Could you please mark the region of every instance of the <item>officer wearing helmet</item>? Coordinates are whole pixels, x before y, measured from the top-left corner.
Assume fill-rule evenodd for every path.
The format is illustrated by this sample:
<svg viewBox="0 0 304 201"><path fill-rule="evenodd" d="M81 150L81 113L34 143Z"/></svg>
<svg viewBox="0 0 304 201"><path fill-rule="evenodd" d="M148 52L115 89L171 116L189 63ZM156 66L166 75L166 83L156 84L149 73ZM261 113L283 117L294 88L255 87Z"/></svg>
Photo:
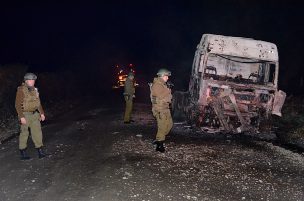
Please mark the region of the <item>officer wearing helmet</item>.
<svg viewBox="0 0 304 201"><path fill-rule="evenodd" d="M24 77L24 81L21 86L18 87L16 95L15 106L21 125L21 129L19 139L19 148L21 156L21 160L27 160L31 158L26 154L27 142L29 135L29 128L31 133L31 137L37 150L39 159L46 156L42 149L43 145L42 138L42 133L40 121L45 121L45 116L44 111L40 101L38 90L35 86L35 82L37 78L36 74L30 73L26 73Z"/></svg>
<svg viewBox="0 0 304 201"><path fill-rule="evenodd" d="M156 119L158 128L155 141L152 143L156 145L156 151L163 152L165 152L164 142L166 136L170 131L173 125L173 123L170 111L169 106L171 102L172 98L171 90L166 84L168 80L171 75L170 71L166 69L160 69L157 74L158 77L154 78L153 84L150 86L151 91L151 95L152 109L153 115Z"/></svg>
<svg viewBox="0 0 304 201"><path fill-rule="evenodd" d="M131 115L133 107L133 98L135 98L135 84L134 75L131 71L128 75L124 85L124 93L123 93L126 104L124 116L124 122L125 124L129 124L129 123L134 120L131 120Z"/></svg>

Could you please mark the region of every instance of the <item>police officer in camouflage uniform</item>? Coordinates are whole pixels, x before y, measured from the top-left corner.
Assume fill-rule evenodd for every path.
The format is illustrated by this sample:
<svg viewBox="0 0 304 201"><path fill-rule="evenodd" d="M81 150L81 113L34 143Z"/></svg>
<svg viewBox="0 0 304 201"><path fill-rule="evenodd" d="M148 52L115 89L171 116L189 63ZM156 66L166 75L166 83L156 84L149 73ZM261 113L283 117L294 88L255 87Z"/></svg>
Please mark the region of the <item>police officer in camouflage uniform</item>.
<svg viewBox="0 0 304 201"><path fill-rule="evenodd" d="M153 115L156 119L158 128L155 141L152 143L156 145L156 151L165 152L164 141L165 141L165 137L170 131L173 125L173 123L169 107L172 97L171 90L166 84L169 78L170 75L171 77L171 72L166 69L161 69L157 72L158 77L154 78L153 84L151 86L151 95L152 109Z"/></svg>
<svg viewBox="0 0 304 201"><path fill-rule="evenodd" d="M21 86L18 87L16 96L15 105L16 110L21 124L21 130L19 138L19 148L21 156L21 160L27 160L31 158L26 154L27 142L29 135L29 130L30 128L31 137L37 150L39 159L46 156L42 149L43 145L42 138L42 133L40 121L44 121L45 119L44 111L41 104L38 91L35 87L35 82L37 78L36 74L31 73L27 73L24 77L24 81Z"/></svg>
<svg viewBox="0 0 304 201"><path fill-rule="evenodd" d="M129 124L129 123L134 120L131 120L131 115L133 107L133 99L135 96L135 87L134 74L131 72L129 73L124 85L124 93L123 93L126 104L124 118L124 122L125 124Z"/></svg>

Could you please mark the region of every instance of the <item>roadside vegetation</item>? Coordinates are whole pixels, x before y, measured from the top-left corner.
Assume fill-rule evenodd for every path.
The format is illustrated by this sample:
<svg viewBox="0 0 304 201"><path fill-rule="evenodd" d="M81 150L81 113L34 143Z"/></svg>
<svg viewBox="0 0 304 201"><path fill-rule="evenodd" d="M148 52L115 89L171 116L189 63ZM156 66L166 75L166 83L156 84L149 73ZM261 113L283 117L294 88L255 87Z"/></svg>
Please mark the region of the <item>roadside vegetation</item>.
<svg viewBox="0 0 304 201"><path fill-rule="evenodd" d="M16 90L25 73L27 70L27 66L16 64L17 65L1 66L0 67L0 122L0 142L5 139L13 135L18 129L18 124L14 105L15 101Z"/></svg>
<svg viewBox="0 0 304 201"><path fill-rule="evenodd" d="M70 110L78 104L81 104L81 98L92 95L105 94L101 92L110 87L101 82L96 80L100 80L100 74L97 72L93 72L84 76L82 69L78 72L74 70L74 71L36 73L38 76L38 80L36 86L39 90L42 102L47 115L48 120L52 119L53 117L66 111ZM0 66L0 143L4 140L19 133L19 127L14 104L15 102L16 89L22 82L24 74L28 71L27 65L15 64L13 65ZM282 117L274 117L273 122L276 129L276 133L279 139L286 142L301 140L304 142L304 101L303 97L289 96L286 100L282 110Z"/></svg>
<svg viewBox="0 0 304 201"><path fill-rule="evenodd" d="M75 78L75 74L70 71L60 73L56 72L48 72L38 73L34 72L38 77L36 85L38 89L46 115L48 120L53 118L54 116L69 110L77 104L78 97L86 96L88 91L83 88L85 87L80 81L82 80L79 73L79 78ZM0 66L0 144L7 139L19 133L19 125L15 107L15 99L17 88L22 83L25 73L28 72L28 67L20 64L10 65Z"/></svg>
<svg viewBox="0 0 304 201"><path fill-rule="evenodd" d="M287 142L302 139L304 139L304 101L303 97L299 97L289 96L286 100L284 105L282 109L282 117L280 118L275 118L274 123L274 125L277 129L276 133L280 139Z"/></svg>

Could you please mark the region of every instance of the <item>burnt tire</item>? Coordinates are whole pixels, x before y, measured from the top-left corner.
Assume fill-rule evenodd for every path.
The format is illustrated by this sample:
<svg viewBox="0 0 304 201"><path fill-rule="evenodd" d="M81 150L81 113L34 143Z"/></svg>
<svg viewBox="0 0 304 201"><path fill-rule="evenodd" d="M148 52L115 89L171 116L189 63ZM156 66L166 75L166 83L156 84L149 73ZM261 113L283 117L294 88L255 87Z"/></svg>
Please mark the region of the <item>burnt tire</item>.
<svg viewBox="0 0 304 201"><path fill-rule="evenodd" d="M189 125L198 126L199 126L200 122L199 124L199 107L197 105L191 104L188 107L188 109L185 113L187 122Z"/></svg>

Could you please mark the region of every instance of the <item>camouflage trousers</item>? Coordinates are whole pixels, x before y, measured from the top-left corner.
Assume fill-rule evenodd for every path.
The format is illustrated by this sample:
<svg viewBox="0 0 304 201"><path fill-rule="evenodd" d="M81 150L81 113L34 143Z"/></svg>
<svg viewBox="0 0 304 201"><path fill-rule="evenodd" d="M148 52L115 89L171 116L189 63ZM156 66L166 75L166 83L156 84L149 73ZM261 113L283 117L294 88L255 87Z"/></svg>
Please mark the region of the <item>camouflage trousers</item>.
<svg viewBox="0 0 304 201"><path fill-rule="evenodd" d="M153 116L156 118L157 122L157 126L158 128L156 136L156 140L159 141L164 141L167 134L169 133L173 126L173 122L170 111L169 109L162 110L160 111L153 109L152 108Z"/></svg>
<svg viewBox="0 0 304 201"><path fill-rule="evenodd" d="M21 150L27 148L27 143L29 135L30 134L36 148L39 148L43 146L42 139L42 133L40 119L40 114L41 113L37 112L33 114L32 112L24 112L25 117L26 121L26 124L22 125L24 124L21 125L21 130L19 138L19 149ZM30 133L29 131L30 129Z"/></svg>
<svg viewBox="0 0 304 201"><path fill-rule="evenodd" d="M129 97L130 96L125 96L125 100L126 104L124 116L124 122L130 122L131 118L131 114L133 109L133 98ZM127 98L128 97L130 98Z"/></svg>

